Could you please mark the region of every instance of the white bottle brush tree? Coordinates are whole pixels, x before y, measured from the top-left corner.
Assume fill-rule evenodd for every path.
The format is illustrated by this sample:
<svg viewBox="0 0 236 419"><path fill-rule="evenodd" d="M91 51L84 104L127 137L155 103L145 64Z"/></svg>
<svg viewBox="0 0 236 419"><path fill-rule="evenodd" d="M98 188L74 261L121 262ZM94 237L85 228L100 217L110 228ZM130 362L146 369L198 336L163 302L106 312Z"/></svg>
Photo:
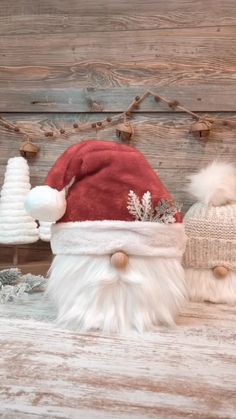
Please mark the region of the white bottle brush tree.
<svg viewBox="0 0 236 419"><path fill-rule="evenodd" d="M10 245L14 246L14 253L13 264L16 265L18 260L17 255L17 246L21 244L33 243L37 241L39 236L38 231L37 224L34 219L27 214L24 208L24 201L30 189L29 167L26 160L22 157L15 157L8 160L4 181L0 196L0 244Z"/></svg>

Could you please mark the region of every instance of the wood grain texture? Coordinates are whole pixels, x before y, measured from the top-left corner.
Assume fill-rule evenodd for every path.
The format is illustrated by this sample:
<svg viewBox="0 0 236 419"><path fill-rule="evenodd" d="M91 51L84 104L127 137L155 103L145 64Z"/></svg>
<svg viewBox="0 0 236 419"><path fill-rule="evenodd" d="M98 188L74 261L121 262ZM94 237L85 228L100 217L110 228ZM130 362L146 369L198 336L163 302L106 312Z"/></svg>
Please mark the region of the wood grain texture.
<svg viewBox="0 0 236 419"><path fill-rule="evenodd" d="M158 5L156 0L147 0L144 2L137 0L131 0L128 2L125 0L115 1L117 0L90 0L89 3L84 0L70 0L70 8L65 2L58 0L50 0L52 1L41 0L40 5L37 0L32 0L29 4L27 0L19 0L17 3L6 0L1 0L1 15L5 17L18 15L19 16L37 16L54 14L58 16L81 16L88 17L93 13L94 16L115 15L128 15L136 13L145 16L151 16L154 11L158 11L160 15L165 15L167 21L172 12L179 16L182 13L193 13L197 12L201 13L202 21L205 17L206 20L222 19L227 16L231 24L234 17L233 13L235 9L235 4L234 0L225 0L224 3L218 2L214 2L214 0L207 0L207 2L203 0L178 0L177 4L175 0L169 0L167 4L164 0L158 0ZM193 27L196 23L196 20L193 20ZM213 24L217 25L216 20Z"/></svg>
<svg viewBox="0 0 236 419"><path fill-rule="evenodd" d="M151 30L132 32L116 31L96 33L96 35L92 32L80 33L78 37L77 33L59 34L52 34L48 43L48 34L37 35L3 36L1 44L2 65L6 66L11 65L15 66L40 65L71 65L83 61L98 61L117 62L126 60L142 62L147 61L184 63L192 65L201 60L202 63L220 63L235 64L235 53L234 42L236 35L236 26L219 28L213 27L194 29L196 28L169 29ZM219 58L219 49L221 53Z"/></svg>
<svg viewBox="0 0 236 419"><path fill-rule="evenodd" d="M236 26L228 27L221 27L199 28L167 29L126 32L122 31L113 32L86 33L52 34L48 43L48 34L37 35L3 36L1 44L0 80L0 87L4 89L14 89L19 86L34 88L34 86L45 87L45 83L52 88L59 85L61 89L72 87L108 87L149 84L156 85L182 85L217 84L226 85L234 80L236 69L236 52L234 46L236 35Z"/></svg>
<svg viewBox="0 0 236 419"><path fill-rule="evenodd" d="M185 86L194 87L194 95L199 97L198 90L202 93L201 86L204 85L206 89L212 88L214 92L218 88L223 95L228 86L235 92L234 82L236 70L235 62L231 62L231 56L229 51L229 60L226 56L223 60L217 57L209 62L207 50L206 49L204 59L193 60L193 55L188 62L183 59L176 62L176 54L172 53L170 59L163 58L144 60L136 59L132 61L130 56L124 61L122 53L117 55L120 57L119 61L104 61L102 56L98 54L97 59L84 61L76 60L71 64L66 64L63 62L59 64L30 64L24 65L22 56L21 65L4 65L0 63L0 86L7 101L6 88L8 88L12 96L14 93L13 89L21 89L24 95L29 94L31 89L34 92L38 90L48 88L53 89L60 88L63 93L67 95L67 88L107 88L134 86L139 88L143 86L165 87L167 90L178 85L185 90ZM223 96L222 105L226 97ZM181 56L181 50L177 54Z"/></svg>
<svg viewBox="0 0 236 419"><path fill-rule="evenodd" d="M192 304L185 308L180 318L176 329L159 329L154 333L139 337L113 337L94 335L82 335L59 329L52 324L55 313L50 303L40 295L30 297L23 303L0 306L1 319L0 328L1 371L4 378L1 388L0 401L0 412L8 418L63 418L110 419L185 418L224 419L235 418L236 401L235 394L236 385L235 354L236 312L234 308L223 306L200 304Z"/></svg>
<svg viewBox="0 0 236 419"><path fill-rule="evenodd" d="M124 30L133 31L145 29L197 27L208 26L230 26L236 23L235 12L236 6L234 0L228 0L221 2L198 0L191 0L187 1L181 0L170 0L167 2L164 0L148 0L144 2L140 2L136 0L131 0L128 2L124 0L90 0L89 2L83 1L70 0L70 8L67 3L56 0L47 1L41 0L40 3L36 0L31 1L30 3L26 0L18 0L17 4L6 0L1 0L0 34L5 35L47 33L66 33L95 31L98 32Z"/></svg>
<svg viewBox="0 0 236 419"><path fill-rule="evenodd" d="M46 242L42 242L41 240L33 244L28 244L18 246L18 254L19 258L18 263L20 264L24 264L28 263L29 265L31 262L50 261L51 259L51 251L50 244ZM0 266L0 269L4 269L12 265L13 261L13 254L14 250L12 246L6 246L0 244L0 265L6 265L4 266ZM30 264L29 267L29 272L31 272L30 269Z"/></svg>
<svg viewBox="0 0 236 419"><path fill-rule="evenodd" d="M54 88L50 89L46 88L9 89L5 88L1 89L0 104L0 112L85 112L89 113L100 112L122 112L127 109L130 104L137 95L140 96L148 90L161 95L170 100L178 100L182 105L195 112L236 112L236 103L235 98L236 90L235 83L229 83L221 89L218 85L198 85L196 96L196 86L150 86L140 86L112 87L104 89L91 87L83 88ZM158 113L169 112L170 108L163 102L156 102L151 95L143 101L139 109L135 110L136 113L143 112L153 112Z"/></svg>
<svg viewBox="0 0 236 419"><path fill-rule="evenodd" d="M134 139L131 144L143 152L151 164L161 174L170 170L166 177L167 183L173 169L186 174L191 170L193 171L215 158L223 156L226 160L234 161L236 150L235 129L225 126L215 126L208 140L199 139L188 132L192 122L191 118L183 114L163 113L158 115L154 113L141 113L132 120L135 131ZM33 128L37 125L41 130L33 141L42 148L35 161L29 162L31 169L31 177L33 185L42 181L48 170L60 154L69 146L84 139L93 138L117 141L114 125L98 131L93 129L84 132L74 129L74 135L69 138L59 137L48 139L41 133L52 128L71 128L74 122L96 121L104 117L104 113L82 114L44 114L11 114L10 121L17 122L20 128L29 122ZM3 175L7 158L17 155L22 139L20 135L0 127L0 141L1 153L0 157L1 173L1 182L3 179ZM235 113L211 113L212 116L235 118ZM183 177L180 178L179 184L183 183Z"/></svg>
<svg viewBox="0 0 236 419"><path fill-rule="evenodd" d="M21 0L17 2L2 0L0 22L1 45L0 54L0 84L2 88L14 89L18 87L32 88L59 87L65 91L70 87L108 87L153 84L158 85L195 85L204 84L225 85L235 79L235 35L236 5L234 0L227 0L223 2L216 2L212 0L181 0L137 1L95 0L85 1L70 0L69 4L58 0L46 1L34 1Z"/></svg>

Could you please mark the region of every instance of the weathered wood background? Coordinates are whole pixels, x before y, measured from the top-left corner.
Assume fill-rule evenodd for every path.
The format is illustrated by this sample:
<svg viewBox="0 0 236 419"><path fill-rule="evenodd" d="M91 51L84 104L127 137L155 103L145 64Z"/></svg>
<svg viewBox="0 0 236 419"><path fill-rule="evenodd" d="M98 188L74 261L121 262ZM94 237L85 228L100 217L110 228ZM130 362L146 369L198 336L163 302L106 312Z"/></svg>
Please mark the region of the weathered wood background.
<svg viewBox="0 0 236 419"><path fill-rule="evenodd" d="M64 127L76 121L95 121L105 115L112 115L125 109L135 95L140 94L150 87L153 91L161 93L171 99L177 99L194 111L222 116L236 116L236 47L236 0L217 1L213 0L129 0L70 0L66 2L59 0L17 0L1 0L0 21L0 112L12 121L28 121L44 127L54 125ZM181 113L171 113L169 108L162 104L157 104L150 98L141 107L134 118L135 130L134 146L143 151L147 158L164 181L177 200L183 201L185 211L191 202L185 192L187 175L215 157L220 157L234 162L236 154L236 131L226 127L216 128L208 141L197 140L188 133L191 118ZM114 126L103 131L82 133L69 139L50 139L43 137L36 140L41 149L39 157L31 165L32 185L40 184L58 155L69 145L84 138L92 138L116 140ZM22 138L18 135L0 127L0 184L2 184L5 167L8 158L17 155ZM47 259L50 255L49 245L40 242L33 245L21 247L20 262ZM0 262L9 262L11 258L11 249L0 247Z"/></svg>
<svg viewBox="0 0 236 419"><path fill-rule="evenodd" d="M178 326L170 330L164 328L141 337L132 336L128 338L116 336L83 335L55 328L49 321L56 316L48 301L32 295L28 302L0 306L0 367L2 375L0 397L0 417L7 419L171 419L189 418L194 419L236 419L236 406L235 331L236 313L235 308L208 304L192 304L184 309L178 321Z"/></svg>
<svg viewBox="0 0 236 419"><path fill-rule="evenodd" d="M172 99L176 99L194 111L219 116L236 117L236 0L29 0L0 0L0 113L12 121L33 123L37 127L66 127L76 121L95 121L107 115L115 115L126 108L133 98L148 89ZM76 334L58 329L51 323L56 314L50 304L39 295L31 295L28 300L14 304L0 305L0 399L0 416L8 419L39 418L109 419L186 418L223 419L236 418L235 321L235 308L202 304L191 304L184 309L175 330L162 329L139 339ZM236 162L236 130L221 126L213 130L208 141L194 139L189 133L190 117L182 113L176 113L149 98L136 113L134 118L135 134L133 145L143 152L178 201L183 201L185 211L192 202L185 192L187 175L216 157ZM116 141L114 126L103 131L82 133L69 139L40 137L35 141L41 148L38 158L30 164L32 185L41 184L47 172L59 154L71 144L88 137ZM7 159L17 155L22 138L0 126L0 186L2 182ZM51 256L48 244L38 243L20 248L20 262L45 261ZM0 264L11 262L11 248L0 247Z"/></svg>

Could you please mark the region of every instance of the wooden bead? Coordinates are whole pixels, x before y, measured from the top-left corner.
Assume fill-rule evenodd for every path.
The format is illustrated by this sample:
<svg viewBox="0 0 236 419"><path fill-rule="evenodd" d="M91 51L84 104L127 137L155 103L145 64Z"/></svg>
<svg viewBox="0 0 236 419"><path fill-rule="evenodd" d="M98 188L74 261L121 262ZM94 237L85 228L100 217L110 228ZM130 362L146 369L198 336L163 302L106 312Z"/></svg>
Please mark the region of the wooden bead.
<svg viewBox="0 0 236 419"><path fill-rule="evenodd" d="M125 253L121 252L115 252L111 257L111 262L112 266L113 266L118 269L123 269L127 266L128 262L128 257Z"/></svg>
<svg viewBox="0 0 236 419"><path fill-rule="evenodd" d="M229 271L228 270L226 267L222 266L218 266L214 268L213 267L213 272L214 276L218 279L222 279L226 277L227 276Z"/></svg>
<svg viewBox="0 0 236 419"><path fill-rule="evenodd" d="M170 102L169 101L168 106L173 109L174 108L178 106L179 106L179 102L176 100Z"/></svg>

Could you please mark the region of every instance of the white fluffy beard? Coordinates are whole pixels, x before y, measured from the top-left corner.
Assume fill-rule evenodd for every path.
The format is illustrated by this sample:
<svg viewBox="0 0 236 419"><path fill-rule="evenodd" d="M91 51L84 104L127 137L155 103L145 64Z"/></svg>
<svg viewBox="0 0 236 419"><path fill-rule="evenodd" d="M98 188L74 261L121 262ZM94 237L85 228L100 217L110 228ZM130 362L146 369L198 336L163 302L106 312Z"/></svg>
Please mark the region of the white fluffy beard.
<svg viewBox="0 0 236 419"><path fill-rule="evenodd" d="M189 296L192 301L199 302L203 302L203 301L215 303L227 304L232 305L236 303L236 271L229 271L228 275L224 278L220 279L216 279L211 269L196 269L190 268L186 270L186 279L188 290Z"/></svg>
<svg viewBox="0 0 236 419"><path fill-rule="evenodd" d="M183 270L180 260L171 258L162 258L129 256L129 264L125 270L117 270L111 265L109 256L58 255L54 259L50 271L48 291L56 303L58 311L58 323L62 326L68 327L81 332L100 330L106 333L124 333L135 331L140 333L150 330L158 324L173 325L181 306L186 298L186 290Z"/></svg>

